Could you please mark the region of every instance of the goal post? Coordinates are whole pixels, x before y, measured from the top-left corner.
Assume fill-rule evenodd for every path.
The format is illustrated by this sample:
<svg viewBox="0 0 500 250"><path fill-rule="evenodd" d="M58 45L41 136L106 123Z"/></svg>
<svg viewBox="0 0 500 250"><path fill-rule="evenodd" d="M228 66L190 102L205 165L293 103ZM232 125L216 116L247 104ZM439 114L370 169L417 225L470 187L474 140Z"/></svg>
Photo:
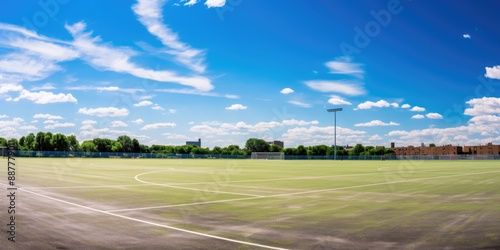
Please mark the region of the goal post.
<svg viewBox="0 0 500 250"><path fill-rule="evenodd" d="M284 154L284 152L252 152L251 155L251 159L255 159L272 160L283 160L285 159Z"/></svg>

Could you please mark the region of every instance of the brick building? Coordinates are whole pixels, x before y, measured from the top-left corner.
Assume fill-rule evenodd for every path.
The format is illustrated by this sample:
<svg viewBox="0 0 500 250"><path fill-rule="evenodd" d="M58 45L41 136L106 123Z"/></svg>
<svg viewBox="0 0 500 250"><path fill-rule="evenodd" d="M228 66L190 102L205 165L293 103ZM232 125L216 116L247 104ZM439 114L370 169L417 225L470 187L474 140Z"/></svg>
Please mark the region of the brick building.
<svg viewBox="0 0 500 250"><path fill-rule="evenodd" d="M486 144L488 145L470 146L465 146L464 148L464 152L465 154L478 155L500 155L500 145L494 145L491 143Z"/></svg>

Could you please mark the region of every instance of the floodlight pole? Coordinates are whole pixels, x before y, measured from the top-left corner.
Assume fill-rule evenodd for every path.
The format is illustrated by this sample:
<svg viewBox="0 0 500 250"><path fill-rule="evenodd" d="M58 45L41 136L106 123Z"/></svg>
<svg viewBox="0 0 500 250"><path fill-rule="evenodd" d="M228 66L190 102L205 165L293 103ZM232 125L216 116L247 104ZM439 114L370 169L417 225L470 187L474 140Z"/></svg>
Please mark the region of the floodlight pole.
<svg viewBox="0 0 500 250"><path fill-rule="evenodd" d="M344 109L340 108L336 108L334 109L327 109L328 112L333 112L334 114L334 160L336 160L336 113L341 111Z"/></svg>

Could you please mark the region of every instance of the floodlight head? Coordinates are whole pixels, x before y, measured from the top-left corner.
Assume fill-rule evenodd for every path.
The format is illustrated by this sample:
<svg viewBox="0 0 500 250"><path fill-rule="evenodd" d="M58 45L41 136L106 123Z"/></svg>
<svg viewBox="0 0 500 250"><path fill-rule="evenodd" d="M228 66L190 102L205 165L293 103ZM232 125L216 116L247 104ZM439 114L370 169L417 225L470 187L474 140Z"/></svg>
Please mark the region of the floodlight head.
<svg viewBox="0 0 500 250"><path fill-rule="evenodd" d="M328 112L334 112L341 111L344 109L340 108L335 108L333 109L327 109Z"/></svg>

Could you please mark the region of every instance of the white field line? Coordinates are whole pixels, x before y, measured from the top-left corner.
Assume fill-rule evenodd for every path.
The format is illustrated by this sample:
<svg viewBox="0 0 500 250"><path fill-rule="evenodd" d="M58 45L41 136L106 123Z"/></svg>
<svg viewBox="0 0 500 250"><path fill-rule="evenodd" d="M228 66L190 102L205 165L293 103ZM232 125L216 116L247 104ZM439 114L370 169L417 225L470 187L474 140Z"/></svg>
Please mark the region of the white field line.
<svg viewBox="0 0 500 250"><path fill-rule="evenodd" d="M300 177L281 178L269 179L260 179L248 180L230 181L226 181L223 183L238 183L261 182L276 181L297 180L319 179L324 179L332 177L343 177L356 176L371 175L375 175L380 173L366 173L364 174L359 174L339 175L318 176ZM185 183L174 183L172 184L179 185L193 185L210 184L214 182L187 182Z"/></svg>
<svg viewBox="0 0 500 250"><path fill-rule="evenodd" d="M352 186L327 189L315 190L299 192L272 195L257 197L252 197L232 199L221 200L202 202L189 203L170 205L159 206L155 206L136 208L121 209L113 210L108 211L115 212L134 211L139 210L158 209L175 207L203 205L210 204L230 202L248 200L262 199L267 198L282 197L298 195L305 194L318 193L335 191L367 187L379 186L384 185L402 183L421 181L454 177L476 175L486 174L493 173L499 173L500 171L500 170L494 171L475 173L460 174L434 177L395 181L368 184Z"/></svg>
<svg viewBox="0 0 500 250"><path fill-rule="evenodd" d="M117 214L107 211L105 211L82 205L60 199L48 196L41 194L22 188L18 188L18 190L51 200L74 206L81 208L99 213L108 215L120 218L142 223L173 230L205 237L226 241L246 245L255 246L268 249L276 249L281 250L285 248L280 248L266 245L249 242L232 239L193 231L171 226L166 225L154 222L143 220L127 216ZM5 184L0 183L0 185L5 186L9 186Z"/></svg>
<svg viewBox="0 0 500 250"><path fill-rule="evenodd" d="M244 196L259 197L263 197L265 196L258 195L241 193L229 192L219 191L206 189L206 190L201 189L184 187L158 183L150 182L141 180L139 177L143 175L159 172L165 171L166 170L162 170L158 171L152 171L139 174L134 177L134 179L142 183L149 184L149 185L162 186L171 188L188 190L195 191L210 192L212 193L229 194Z"/></svg>
<svg viewBox="0 0 500 250"><path fill-rule="evenodd" d="M151 184L132 184L128 185L109 185L83 186L54 186L50 187L40 186L34 186L26 187L24 188L35 189L39 189L37 190L44 189L76 189L99 188L117 188L130 187L147 186L151 186Z"/></svg>

